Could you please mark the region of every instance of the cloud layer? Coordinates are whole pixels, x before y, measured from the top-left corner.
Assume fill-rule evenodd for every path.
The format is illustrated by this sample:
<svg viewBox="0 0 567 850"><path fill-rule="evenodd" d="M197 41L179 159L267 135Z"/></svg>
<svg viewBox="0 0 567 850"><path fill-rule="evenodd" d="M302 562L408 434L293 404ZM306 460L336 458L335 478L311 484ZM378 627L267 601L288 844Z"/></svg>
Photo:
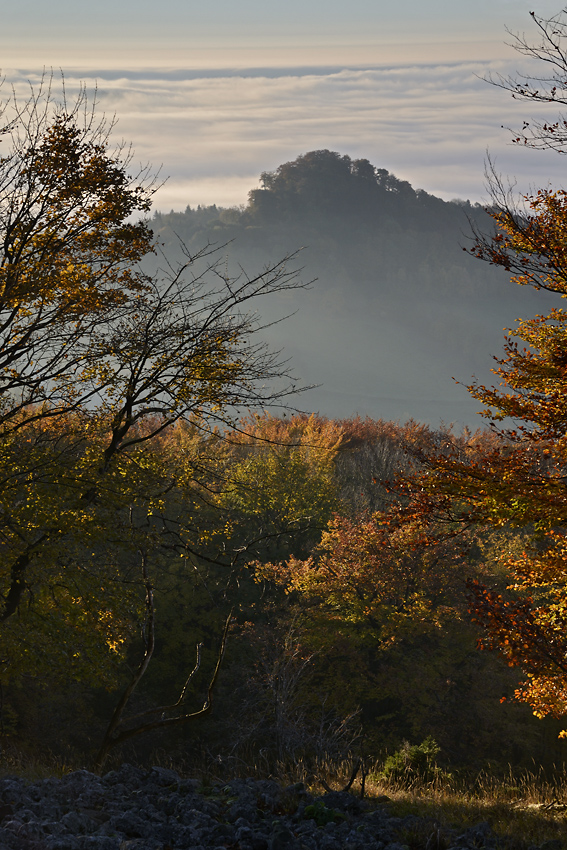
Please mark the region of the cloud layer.
<svg viewBox="0 0 567 850"><path fill-rule="evenodd" d="M133 143L137 159L160 166L168 181L157 194L155 207L166 210L206 204L232 205L245 202L248 190L257 185L259 174L312 149L328 148L367 159L419 187L446 198L460 197L481 200L485 197L483 171L487 148L501 171L517 178L520 188L562 183L565 166L560 156L510 147L510 135L501 126L519 127L525 117L533 117L533 104L522 104L480 79L489 72L515 71L504 61L468 61L358 68L354 67L182 71L115 71L103 68L94 73L66 73L66 90L71 93L83 80L90 89L97 83L100 110L118 117L117 135ZM7 80L23 98L29 90L28 80L37 85L39 72L7 71Z"/></svg>

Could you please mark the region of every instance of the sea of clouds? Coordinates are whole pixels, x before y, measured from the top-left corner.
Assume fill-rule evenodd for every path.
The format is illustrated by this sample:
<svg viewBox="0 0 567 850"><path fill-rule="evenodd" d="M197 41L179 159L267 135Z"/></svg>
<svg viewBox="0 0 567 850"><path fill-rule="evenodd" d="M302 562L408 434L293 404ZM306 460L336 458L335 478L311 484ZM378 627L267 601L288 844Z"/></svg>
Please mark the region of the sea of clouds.
<svg viewBox="0 0 567 850"><path fill-rule="evenodd" d="M486 199L484 169L487 150L494 159L498 170L516 180L520 189L551 184L562 185L566 165L560 155L515 148L505 127L517 128L537 112L553 119L556 112L510 98L510 94L484 81L487 75L515 73L517 60L467 61L420 62L369 67L301 67L176 70L147 69L129 70L108 68L65 71L65 88L70 98L82 82L92 93L96 87L99 110L118 119L114 135L133 143L136 161L152 163L168 179L156 195L155 208L167 211L200 204L237 205L246 201L248 191L258 185L259 174L310 150L326 148L366 159L421 188L447 199L458 197L479 201ZM43 71L26 69L5 69L4 97L13 89L21 100L40 84ZM54 72L53 87L56 97L61 89L60 72Z"/></svg>
<svg viewBox="0 0 567 850"><path fill-rule="evenodd" d="M245 203L248 191L258 185L260 174L313 149L325 148L364 158L427 191L447 199L458 197L479 201L488 200L484 186L484 165L488 150L499 171L517 180L518 188L565 185L565 159L559 155L511 146L511 133L502 127L521 127L523 119L536 115L537 104L513 100L509 93L484 81L487 75L514 74L519 63L514 59L446 59L446 51L438 61L402 61L379 65L315 65L232 67L169 68L102 68L65 71L64 88L71 103L82 83L98 102L97 112L118 119L112 137L132 142L135 154L131 165L152 163L167 180L157 193L154 208L165 211L206 204L229 206ZM478 404L450 379L454 372L452 359L432 349L431 339L421 340L413 327L403 329L369 312L367 329L360 317L356 328L344 325L344 315L318 316L324 332L335 341L335 363L325 362L327 348L319 356L310 343L314 335L313 314L302 309L298 295L296 317L272 329L271 344L293 358L293 369L304 383L325 384L302 398L301 407L335 416L359 413L403 420L411 416L437 424L439 419L476 425ZM7 70L1 94L8 100L13 91L20 104L42 85L50 85L50 74L29 67ZM489 344L483 342L486 364L463 366L458 376L466 382L477 367L487 371L493 365L489 355L500 350L503 321L513 322L519 312L499 321ZM61 74L56 70L51 79L54 99L61 97ZM538 109L539 117L556 118L556 110ZM1 137L0 156L9 142Z"/></svg>

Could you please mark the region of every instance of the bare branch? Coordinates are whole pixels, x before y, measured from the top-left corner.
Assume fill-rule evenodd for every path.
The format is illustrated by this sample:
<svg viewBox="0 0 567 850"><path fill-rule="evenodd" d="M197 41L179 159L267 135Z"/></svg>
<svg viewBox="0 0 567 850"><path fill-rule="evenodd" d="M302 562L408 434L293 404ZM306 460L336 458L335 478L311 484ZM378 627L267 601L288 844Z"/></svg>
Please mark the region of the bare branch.
<svg viewBox="0 0 567 850"><path fill-rule="evenodd" d="M513 98L532 101L537 103L567 106L567 7L551 18L543 18L530 11L530 15L538 31L539 41L529 41L524 34L514 33L508 30L511 40L510 44L516 51L530 59L536 59L549 69L549 75L542 77L519 73L514 76L494 75L489 74L484 79L491 84L510 92ZM513 135L513 143L537 149L550 149L562 154L567 152L567 118L562 113L551 121L526 120L520 130L509 130Z"/></svg>
<svg viewBox="0 0 567 850"><path fill-rule="evenodd" d="M225 651L228 634L232 618L232 609L225 622L215 667L207 689L206 699L200 709L173 717L163 717L166 713L181 707L184 703L188 686L193 677L200 667L201 655L201 643L197 649L197 662L195 667L189 675L176 702L170 705L160 707L121 721L122 713L134 689L139 682L147 667L147 662L140 676L138 675L145 662L147 653L116 709L95 762L97 769L101 769L112 749L130 739L151 731L185 723L210 711L212 707L213 692L217 681ZM119 726L160 713L161 718L121 731L117 731Z"/></svg>

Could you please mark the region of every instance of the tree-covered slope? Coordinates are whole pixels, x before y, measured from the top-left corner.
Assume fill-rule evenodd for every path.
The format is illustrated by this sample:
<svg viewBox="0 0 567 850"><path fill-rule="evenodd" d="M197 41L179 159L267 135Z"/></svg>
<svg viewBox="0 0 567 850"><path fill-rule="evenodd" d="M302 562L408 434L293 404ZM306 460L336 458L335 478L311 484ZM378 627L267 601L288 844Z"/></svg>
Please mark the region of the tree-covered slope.
<svg viewBox="0 0 567 850"><path fill-rule="evenodd" d="M491 356L501 352L503 329L534 310L536 295L509 282L506 274L470 256L463 248L470 246L472 228L491 231L493 222L481 206L461 201L447 202L414 188L382 168L326 150L310 152L261 175L260 188L251 190L248 205L242 208L188 207L184 213L155 214L152 224L157 237L172 251L180 238L191 252L209 242L226 246L227 263L232 270L240 264L249 274L265 263L303 248L295 262L302 266L304 279L316 279L310 291L281 294L277 309L263 317L267 322L291 313L289 320L265 330L270 341L292 358L294 370L303 383L322 385L301 397L301 408L335 416L360 414L392 419L414 418L436 424L441 420L477 424L477 404L451 378L467 383L472 376L490 380Z"/></svg>

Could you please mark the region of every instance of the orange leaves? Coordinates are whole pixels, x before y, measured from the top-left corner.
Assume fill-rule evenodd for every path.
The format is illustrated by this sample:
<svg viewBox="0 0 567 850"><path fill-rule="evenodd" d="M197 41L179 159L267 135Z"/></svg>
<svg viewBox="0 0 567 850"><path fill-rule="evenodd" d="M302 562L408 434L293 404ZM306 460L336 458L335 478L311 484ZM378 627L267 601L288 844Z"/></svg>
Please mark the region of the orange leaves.
<svg viewBox="0 0 567 850"><path fill-rule="evenodd" d="M287 592L296 594L310 607L315 605L324 621L334 620L339 628L351 626L371 635L384 648L402 634L434 627L446 616L454 616L452 608L452 593L458 580L455 568L460 562L460 553L450 541L435 543L411 526L390 528L385 515L377 514L370 518L354 520L336 515L330 522L316 551L306 560L290 559L287 563L261 567L261 575L285 586Z"/></svg>
<svg viewBox="0 0 567 850"><path fill-rule="evenodd" d="M529 285L539 289L543 288L563 295L567 293L567 243L565 239L567 232L567 193L563 190L553 191L547 189L538 190L536 194L524 196L522 208L515 208L509 205L507 197L497 210L488 210L495 220L498 230L490 237L477 234L477 241L471 252L474 256L500 266L512 273L512 280L521 285Z"/></svg>
<svg viewBox="0 0 567 850"><path fill-rule="evenodd" d="M531 676L553 673L567 678L567 633L567 613L556 608L552 597L547 604L541 599L536 602L532 597L505 599L499 594L484 587L477 582L469 582L470 610L474 621L483 627L484 635L480 643L482 649L499 649L511 666L518 666L529 672Z"/></svg>
<svg viewBox="0 0 567 850"><path fill-rule="evenodd" d="M543 675L533 675L515 691L514 695L517 700L528 703L537 717L542 718L549 715L558 718L564 717L567 713L567 689L564 674L554 675ZM559 737L567 737L567 732L564 730L559 733Z"/></svg>
<svg viewBox="0 0 567 850"><path fill-rule="evenodd" d="M447 516L485 528L517 527L530 534L531 540L523 553L501 558L500 565L509 575L509 589L503 594L472 581L469 585L471 615L483 629L482 648L500 651L509 665L522 668L529 678L516 692L516 698L529 703L537 716L567 714L567 545L564 530L567 526L567 495L565 472L567 468L567 311L555 307L548 314L521 321L505 338L504 353L494 371L501 383L496 388L472 383L468 391L485 406L484 416L491 420L495 443L463 450L455 446L448 452L431 451L425 460L429 470L408 484L409 503L427 517L427 504L443 507ZM520 211L504 206L492 214L499 229L493 238L479 238L474 253L513 272L512 281L567 296L567 192L542 190L525 199L527 208Z"/></svg>

